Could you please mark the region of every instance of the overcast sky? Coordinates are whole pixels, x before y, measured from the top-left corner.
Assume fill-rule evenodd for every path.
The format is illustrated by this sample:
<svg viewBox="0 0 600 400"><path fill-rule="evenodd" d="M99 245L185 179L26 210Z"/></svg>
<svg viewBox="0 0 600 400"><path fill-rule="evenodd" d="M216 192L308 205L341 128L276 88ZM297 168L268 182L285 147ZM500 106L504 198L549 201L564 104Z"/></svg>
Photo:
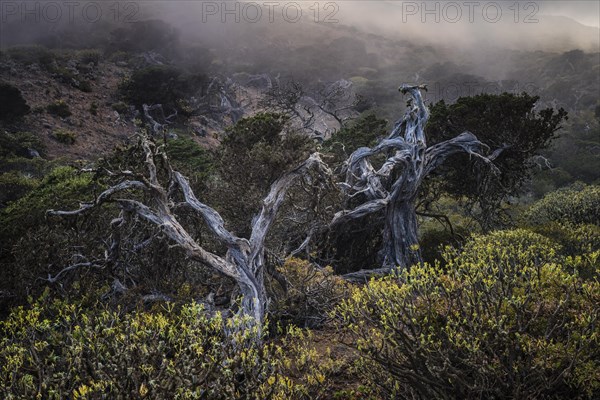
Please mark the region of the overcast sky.
<svg viewBox="0 0 600 400"><path fill-rule="evenodd" d="M594 0L583 1L553 0L537 1L540 6L540 13L551 15L563 15L574 19L583 24L596 27L600 27L600 1Z"/></svg>

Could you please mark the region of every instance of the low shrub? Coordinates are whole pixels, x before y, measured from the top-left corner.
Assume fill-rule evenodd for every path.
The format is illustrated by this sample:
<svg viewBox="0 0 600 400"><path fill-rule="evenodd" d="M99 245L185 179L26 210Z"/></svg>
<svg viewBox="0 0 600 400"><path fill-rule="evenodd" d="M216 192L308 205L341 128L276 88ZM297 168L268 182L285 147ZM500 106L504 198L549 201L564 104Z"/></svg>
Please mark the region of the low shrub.
<svg viewBox="0 0 600 400"><path fill-rule="evenodd" d="M0 82L0 104L3 104L0 108L0 120L11 120L20 118L29 113L30 109L22 95L21 91L16 87L8 83Z"/></svg>
<svg viewBox="0 0 600 400"><path fill-rule="evenodd" d="M111 107L113 110L118 112L118 113L123 115L128 113L129 111L129 107L126 103L122 102L112 103Z"/></svg>
<svg viewBox="0 0 600 400"><path fill-rule="evenodd" d="M12 171L4 173L0 173L0 207L4 207L9 202L19 199L33 189L39 184L39 180L34 178L25 176L17 171Z"/></svg>
<svg viewBox="0 0 600 400"><path fill-rule="evenodd" d="M63 118L69 117L69 116L73 114L71 113L69 105L63 100L58 100L53 103L49 104L46 108L47 111L51 114Z"/></svg>
<svg viewBox="0 0 600 400"><path fill-rule="evenodd" d="M319 398L327 386L325 373L333 368L333 361L322 366L316 363L325 356L305 344L309 334L291 327L278 344L261 341L257 327L249 328L246 319L239 317L225 318L218 313L210 316L202 305L193 302L179 306L168 303L157 307L154 311L111 309L84 299L75 303L50 299L47 293L27 307L16 307L7 318L0 323L0 394L5 399L28 398L61 399L144 399L288 399Z"/></svg>
<svg viewBox="0 0 600 400"><path fill-rule="evenodd" d="M98 111L98 104L96 102L92 102L90 105L89 110L92 115L96 116Z"/></svg>
<svg viewBox="0 0 600 400"><path fill-rule="evenodd" d="M545 223L552 222L579 224L593 224L600 225L600 186L596 185L586 185L582 183L575 183L569 187L557 190L548 194L541 200L533 204L525 214L524 219L527 223L540 225Z"/></svg>
<svg viewBox="0 0 600 400"><path fill-rule="evenodd" d="M597 374L600 369L600 331L597 323L600 312L600 283L596 280L586 280L571 272L572 266L559 264L557 256L560 250L551 240L524 230L515 230L474 237L460 252L447 251L445 268L429 265L417 266L394 277L371 281L368 285L358 289L336 309L339 327L353 336L349 344L364 356L359 367L366 381L386 398L454 398L458 399L545 398L596 398L600 393L600 385Z"/></svg>
<svg viewBox="0 0 600 400"><path fill-rule="evenodd" d="M6 49L6 54L13 60L24 65L39 64L44 67L49 67L56 58L52 51L40 45L26 45L22 46L17 46Z"/></svg>
<svg viewBox="0 0 600 400"><path fill-rule="evenodd" d="M83 92L88 93L92 92L93 90L93 88L89 80L80 80L79 82L78 80L77 88Z"/></svg>
<svg viewBox="0 0 600 400"><path fill-rule="evenodd" d="M350 291L348 283L334 273L331 267L321 269L304 260L292 258L286 260L281 269L281 273L287 281L287 290L276 290L275 299L271 310L273 317L285 323L291 323L298 326L314 328L322 326L329 318L330 311L343 299L347 297ZM274 287L279 287L277 283Z"/></svg>
<svg viewBox="0 0 600 400"><path fill-rule="evenodd" d="M0 135L0 157L9 157L13 156L20 157L29 157L30 154L29 149L35 149L39 152L43 152L45 148L42 141L35 135L28 132L23 132L11 133L5 132Z"/></svg>
<svg viewBox="0 0 600 400"><path fill-rule="evenodd" d="M115 399L172 398L190 399L195 398L219 399L228 398L270 398L274 392L277 375L274 345L259 345L257 329L237 330L235 325L245 323L239 319L226 319L218 315L209 317L201 305L192 303L175 310L167 305L163 310L153 313L140 311L128 313L96 306L87 309L79 305L56 301L45 307L43 298L28 309L19 307L4 321L0 322L1 345L0 356L0 386L3 398L91 399L108 397Z"/></svg>
<svg viewBox="0 0 600 400"><path fill-rule="evenodd" d="M57 141L61 143L71 145L75 143L77 135L75 132L65 129L57 129L53 131L53 135Z"/></svg>
<svg viewBox="0 0 600 400"><path fill-rule="evenodd" d="M175 67L162 65L148 67L137 70L130 77L119 84L119 93L125 101L139 108L144 104L161 104L165 107L177 108L179 101L187 96L195 93L206 81L206 77L202 75L190 75L183 73L183 71Z"/></svg>
<svg viewBox="0 0 600 400"><path fill-rule="evenodd" d="M169 139L167 143L167 154L172 163L178 170L182 171L191 179L193 183L199 183L203 182L208 178L213 167L214 160L210 153L190 138L182 135L175 139Z"/></svg>
<svg viewBox="0 0 600 400"><path fill-rule="evenodd" d="M62 207L76 207L83 198L91 191L95 189L94 182L90 174L83 174L71 167L62 166L55 168L47 174L37 188L5 209L0 211L0 233L3 240L9 236L19 236L22 229L29 228L39 225L39 221L44 219L47 209L58 209Z"/></svg>
<svg viewBox="0 0 600 400"><path fill-rule="evenodd" d="M101 58L102 54L99 50L93 49L84 49L86 50L81 50L76 53L77 59L80 63L87 64L92 63L97 66L98 65Z"/></svg>

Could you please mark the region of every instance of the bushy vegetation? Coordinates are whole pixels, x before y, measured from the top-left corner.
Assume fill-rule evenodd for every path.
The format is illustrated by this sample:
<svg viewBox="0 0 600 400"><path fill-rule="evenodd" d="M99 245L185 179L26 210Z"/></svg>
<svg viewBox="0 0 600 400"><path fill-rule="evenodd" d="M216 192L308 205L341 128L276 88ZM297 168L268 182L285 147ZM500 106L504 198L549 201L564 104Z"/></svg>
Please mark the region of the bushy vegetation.
<svg viewBox="0 0 600 400"><path fill-rule="evenodd" d="M57 301L45 306L43 298L27 309L19 308L0 324L3 339L0 358L2 366L1 385L4 398L106 398L122 399L143 398L206 398L210 399L231 398L270 398L277 378L275 347L256 345L257 333L254 329L231 335L226 334L243 322L218 316L208 317L201 305L192 303L175 311L168 305L158 313L128 312L98 308L85 309L80 304L70 304Z"/></svg>
<svg viewBox="0 0 600 400"><path fill-rule="evenodd" d="M129 112L129 107L126 103L122 102L112 103L111 107L115 112L116 110L119 114L123 114L124 115Z"/></svg>
<svg viewBox="0 0 600 400"><path fill-rule="evenodd" d="M102 57L102 51L95 49L83 49L85 50L80 50L76 53L77 59L80 63L85 64L89 64L91 63L96 66L98 65Z"/></svg>
<svg viewBox="0 0 600 400"><path fill-rule="evenodd" d="M0 298L0 313L5 313L12 301L22 302L35 286L33 293L39 293L39 278L47 276L49 267L62 269L69 256L63 251L69 252L70 241L64 239L70 235L63 229L52 230L44 223L47 209L58 208L63 204L77 205L95 185L89 175L79 173L71 167L56 167L42 179L32 182L31 189L21 197L15 198L0 210L0 268L0 290L12 296ZM23 268L24 262L27 268Z"/></svg>
<svg viewBox="0 0 600 400"><path fill-rule="evenodd" d="M160 65L158 66L152 66L136 70L131 77L123 81L119 86L119 91L123 99L129 103L139 108L144 104L161 104L165 107L176 108L180 99L193 94L202 87L206 79L203 74L187 74L177 67Z"/></svg>
<svg viewBox="0 0 600 400"><path fill-rule="evenodd" d="M322 327L330 318L330 312L341 300L347 297L350 291L350 286L344 279L335 274L331 267L321 269L304 260L293 258L286 260L279 272L285 280L285 287L277 287L278 283L273 282L274 290L274 300L271 313L280 323L291 324L296 326L314 328Z"/></svg>
<svg viewBox="0 0 600 400"><path fill-rule="evenodd" d="M234 230L243 235L247 234L249 228L247 216L255 214L259 211L262 199L266 194L271 184L286 171L303 161L308 155L310 150L314 145L312 141L305 136L292 132L286 132L287 117L278 114L268 113L261 113L249 118L244 118L228 130L216 157L219 179L217 190L218 196L215 200Z"/></svg>
<svg viewBox="0 0 600 400"><path fill-rule="evenodd" d="M17 62L27 65L38 64L45 68L50 68L53 62L56 58L55 54L50 50L45 47L38 45L27 45L23 46L18 46L7 48L6 53L9 58Z"/></svg>
<svg viewBox="0 0 600 400"><path fill-rule="evenodd" d="M550 222L562 222L574 224L591 224L600 225L600 186L596 185L575 184L569 187L557 190L546 195L542 200L537 202L528 209L524 216L526 220L533 224L542 224Z"/></svg>
<svg viewBox="0 0 600 400"><path fill-rule="evenodd" d="M122 399L163 398L186 399L261 399L319 398L327 388L326 375L336 370L336 363L330 359L326 364L317 364L321 356L306 341L311 334L292 327L282 334L278 343L261 340L257 327L241 329L249 323L240 317L229 318L217 313L211 315L202 305L194 302L180 305L166 303L152 311L115 309L94 303L90 296L75 302L53 300L46 292L40 299L25 307L15 308L8 317L0 322L0 394L6 399L35 398L60 399L98 399L103 398Z"/></svg>
<svg viewBox="0 0 600 400"><path fill-rule="evenodd" d="M37 136L27 132L21 132L11 133L5 132L0 135L0 156L2 159L0 162L8 158L17 157L22 157L29 158L30 156L29 149L35 149L39 151L44 151L44 146L41 140Z"/></svg>
<svg viewBox="0 0 600 400"><path fill-rule="evenodd" d="M69 117L69 116L73 114L71 113L69 105L63 100L58 100L46 106L46 110L51 114L63 118Z"/></svg>
<svg viewBox="0 0 600 400"><path fill-rule="evenodd" d="M372 281L364 287L355 289L354 294L337 309L340 327L354 334L351 345L363 355L361 370L365 379L386 398L592 398L600 393L598 381L600 332L597 322L600 311L600 283L595 279L585 280L572 270L571 262L559 259L560 248L544 237L524 230L514 230L476 237L460 251L447 251L445 267L428 265L416 266L398 276Z"/></svg>
<svg viewBox="0 0 600 400"><path fill-rule="evenodd" d="M4 132L0 137L0 207L4 206L10 202L19 199L39 184L40 179L48 168L45 161L39 157L35 157L35 151L38 155L44 153L44 146L38 137L28 132L20 132L12 133Z"/></svg>
<svg viewBox="0 0 600 400"><path fill-rule="evenodd" d="M464 154L454 156L436 173L437 177L427 182L429 195L449 194L458 199L467 198L467 209L478 221L484 229L498 228L507 223L503 221L500 204L509 196L518 195L530 176L534 165L531 160L556 139L561 125L568 115L564 109L555 110L548 108L537 111L534 108L540 97L523 93L519 95L507 93L497 95L483 94L475 96L458 98L454 104L447 104L443 100L431 106L431 117L427 127L427 136L431 144L439 143L465 131L473 132L481 142L488 146L490 151L503 150L493 161L499 172L494 174L490 168Z"/></svg>
<svg viewBox="0 0 600 400"><path fill-rule="evenodd" d="M376 140L386 136L387 132L388 124L386 120L378 118L373 112L368 112L356 120L349 123L333 134L331 138L327 140L323 143L323 147L326 152L333 155L336 163L341 163L354 151L360 147L369 147L375 144Z"/></svg>
<svg viewBox="0 0 600 400"><path fill-rule="evenodd" d="M0 82L0 104L3 104L0 108L0 121L17 119L29 113L30 109L22 95L21 91L12 85L4 82Z"/></svg>
<svg viewBox="0 0 600 400"><path fill-rule="evenodd" d="M582 108L554 149L548 150L567 114L562 110L539 109L537 95L482 95L432 105L428 141L432 145L469 129L491 149L504 149L494 162L501 170L496 176L474 157L457 156L436 176L426 181L419 199L419 248L425 262L384 278L353 285L339 274L380 266L381 231L385 217L380 214L340 226L337 233L326 226L342 205L334 178L321 185L316 174L306 174L288 191L264 245L264 274L255 275L269 294L265 324L241 317L242 303L234 280L213 272L167 239L168 223L157 227L111 198L104 206L72 218L53 217L47 210L69 210L89 203L109 185L149 178L145 155L139 146L125 147L93 163L84 162L87 173L46 161L39 134L16 132L13 123L30 110L18 88L0 82L0 120L13 131L0 133L0 398L13 399L384 399L493 399L600 398L600 193L597 184L599 105L594 118L589 108L598 70L592 55L576 51L562 55L538 55L540 60L554 60L541 76L560 75L561 79L548 87L549 94L577 93ZM51 50L38 46L15 47L0 53L7 71L15 67L50 75L61 82L90 92L106 50L112 63L107 70L125 77L115 96L101 102L120 114L121 123L140 111L142 104L162 104L166 115L177 109L179 117L152 146L163 148L170 164L187 177L200 202L215 207L242 251L271 184L317 149L333 172L343 174L348 154L389 134L389 122L377 115L398 116L396 85L411 74L449 84L486 81L460 71L463 66L446 63L425 68L422 60L437 59L436 48L413 48L402 42L379 43L378 37L336 35L313 47L272 46L257 52L249 40L226 50L197 47L183 55L176 30L160 21L142 21L112 32L109 45L104 31L101 50ZM203 95L208 67L224 74L244 71L232 80L240 83L247 74L286 71L309 85L350 77L356 91L369 97L352 111L365 112L320 144L294 132L285 116L267 112L243 118L223 133L219 148L207 150L179 123L198 112L196 95ZM171 184L121 192L123 198L139 201L160 214L155 191L169 192L169 204L193 242L217 255L226 245L209 236L207 223L184 204L180 191ZM68 118L76 105L60 100L32 111ZM76 132L56 128L50 136L64 144L75 144ZM219 122L203 115L197 132L211 136ZM166 158L154 157L159 182L169 180ZM519 196L523 188L542 198L530 205ZM532 169L542 170L533 186L525 186ZM590 79L589 89L571 86L583 76ZM94 100L86 110L97 116L100 105ZM552 191L579 178L586 183ZM404 64L407 52L414 53L409 70ZM360 194L342 206L356 204ZM512 229L491 231L502 224ZM222 258L239 257L235 250ZM499 218L505 211L515 219ZM372 164L379 169L383 156ZM550 160L530 157L540 153ZM399 55L385 60L384 53Z"/></svg>
<svg viewBox="0 0 600 400"><path fill-rule="evenodd" d="M185 171L186 175L193 179L195 183L205 182L208 178L213 167L214 161L209 152L196 143L193 139L183 136L179 136L178 138L169 140L167 146L167 153L174 166L180 170Z"/></svg>
<svg viewBox="0 0 600 400"><path fill-rule="evenodd" d="M545 168L536 174L533 187L534 193L539 196L576 181L581 181L589 184L598 183L598 170L600 170L600 158L594 150L600 145L600 114L596 115L593 110L586 110L570 114L569 119L554 146L544 154L552 168ZM544 167L544 160L539 160L542 167ZM600 106L596 107L600 111Z"/></svg>
<svg viewBox="0 0 600 400"><path fill-rule="evenodd" d="M53 135L55 139L61 143L71 145L75 143L77 136L77 134L71 130L65 129L60 128L53 131Z"/></svg>

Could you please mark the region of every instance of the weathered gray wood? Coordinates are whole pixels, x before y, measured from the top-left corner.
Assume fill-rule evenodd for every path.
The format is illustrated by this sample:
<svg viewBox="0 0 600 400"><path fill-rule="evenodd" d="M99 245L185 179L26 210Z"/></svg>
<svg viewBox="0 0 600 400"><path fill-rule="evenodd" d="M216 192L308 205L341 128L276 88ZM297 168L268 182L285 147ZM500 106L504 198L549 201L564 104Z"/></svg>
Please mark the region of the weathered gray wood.
<svg viewBox="0 0 600 400"><path fill-rule="evenodd" d="M492 161L503 149L498 150L489 157L485 157L486 146L482 143L470 132L465 132L454 138L427 148L425 127L429 118L429 111L425 105L420 90L426 90L425 86L402 85L399 89L402 93L410 95L409 108L403 117L396 122L389 136L371 148L363 147L353 152L345 163L345 182L339 184L348 198L362 196L364 201L353 209L338 211L330 222L331 227L375 213L384 213L383 245L381 256L383 269L389 272L397 268L407 268L421 261L418 239L418 231L416 209L416 201L421 182L451 155L462 152L478 158L494 168ZM369 158L379 154L387 155L387 159L379 170L374 170ZM360 271L347 277L353 280L360 280L373 273L366 271Z"/></svg>
<svg viewBox="0 0 600 400"><path fill-rule="evenodd" d="M236 281L242 294L241 305L241 312L260 322L264 320L267 303L267 295L263 280L265 239L288 190L294 182L314 169L321 174L331 174L317 152L313 154L299 166L285 174L272 184L269 194L264 200L261 211L252 224L252 232L249 239L238 237L226 229L224 221L215 210L198 200L186 177L171 168L162 146L156 146L147 136L142 136L140 143L145 155L146 176L134 181L127 180L107 189L98 196L94 202L83 203L78 210L66 211L49 210L47 214L59 216L73 216L86 213L90 210L107 202L117 203L123 211L120 218L115 224L121 225L123 213L134 214L145 221L158 227L164 235L184 251L189 258L205 265L220 273L232 278ZM180 223L174 210L176 203L172 197L178 187L185 200L184 204L201 217L219 241L227 247L226 255L218 255L208 251L198 244ZM147 199L144 203L126 198L115 198L116 195L132 189L144 191ZM165 186L159 181L155 161L158 156L166 167L169 180ZM63 272L67 272L81 266L73 265L51 279L56 280ZM133 175L127 170L123 175L128 176Z"/></svg>

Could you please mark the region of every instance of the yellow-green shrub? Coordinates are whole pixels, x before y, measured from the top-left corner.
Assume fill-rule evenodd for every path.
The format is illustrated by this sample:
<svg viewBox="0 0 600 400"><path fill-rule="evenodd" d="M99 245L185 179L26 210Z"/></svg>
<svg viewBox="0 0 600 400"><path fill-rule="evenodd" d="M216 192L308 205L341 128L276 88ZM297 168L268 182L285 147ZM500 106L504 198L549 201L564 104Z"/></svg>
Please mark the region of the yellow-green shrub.
<svg viewBox="0 0 600 400"><path fill-rule="evenodd" d="M16 307L5 320L0 321L0 398L7 399L201 399L321 399L329 386L325 379L341 365L308 344L311 333L289 326L284 335L270 342L259 336L258 327L242 317L227 318L218 313L211 316L202 305L194 302L179 306L167 303L152 311L113 309L93 302L94 295L75 303L51 299L47 293L27 307Z"/></svg>
<svg viewBox="0 0 600 400"><path fill-rule="evenodd" d="M543 225L532 227L532 230L554 240L561 245L562 249L561 253L566 259L566 264L578 272L581 277L590 279L600 277L600 226L591 224L585 224L575 225L568 223L563 223L551 222Z"/></svg>
<svg viewBox="0 0 600 400"><path fill-rule="evenodd" d="M559 249L544 237L524 230L516 230L475 237L461 252L447 251L445 267L425 265L417 266L395 277L372 281L364 287L355 290L351 298L337 308L339 326L354 336L353 346L363 354L362 372L367 380L385 396L392 398L454 398L458 399L485 398L591 398L600 394L600 328L597 321L600 316L600 283L596 280L585 280L556 262Z"/></svg>
<svg viewBox="0 0 600 400"><path fill-rule="evenodd" d="M258 344L258 329L239 330L234 327L245 322L238 318L226 319L219 315L210 318L201 305L196 303L187 304L176 310L168 305L160 312L125 312L119 309L111 310L98 306L90 308L58 301L43 305L48 299L42 298L30 308L17 308L0 325L1 336L0 357L1 372L0 379L0 397L7 399L26 399L105 398L118 399L155 398L204 398L213 399L236 398L268 398L273 395L277 378L275 346Z"/></svg>
<svg viewBox="0 0 600 400"><path fill-rule="evenodd" d="M596 185L586 185L581 183L577 183L567 188L557 190L548 194L541 200L533 204L523 217L528 223L537 225L552 222L579 224L600 224L600 186Z"/></svg>

